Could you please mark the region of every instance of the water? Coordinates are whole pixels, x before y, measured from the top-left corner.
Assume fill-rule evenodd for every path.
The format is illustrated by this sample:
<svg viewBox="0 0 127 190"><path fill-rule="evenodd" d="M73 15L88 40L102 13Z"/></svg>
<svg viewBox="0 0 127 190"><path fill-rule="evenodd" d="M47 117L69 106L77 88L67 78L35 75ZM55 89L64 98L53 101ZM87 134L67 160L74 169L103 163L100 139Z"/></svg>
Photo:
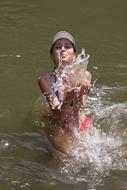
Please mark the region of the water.
<svg viewBox="0 0 127 190"><path fill-rule="evenodd" d="M127 27L126 23L127 13L127 1L109 0L82 1L64 1L60 3L58 0L52 1L31 0L31 2L22 0L1 0L0 5L0 107L0 190L33 189L61 189L65 190L72 189L80 190L84 189L109 190L127 190L127 142L126 138L127 134L126 126L127 120L127 86L127 36ZM87 138L87 149L83 151L79 149L79 158L76 151L74 158L70 158L63 157L54 151L51 152L51 147L44 133L40 133L39 127L32 124L32 112L37 105L41 98L39 98L41 94L37 84L37 77L42 73L52 69L48 52L53 35L60 30L66 30L70 32L75 36L77 44L77 48L80 52L82 46L90 55L90 63L87 68L92 72L94 86L89 98L89 103L86 111L91 115L96 131L95 137L91 139ZM84 154L89 156L93 161L90 165L83 161ZM43 105L39 103L39 106Z"/></svg>
<svg viewBox="0 0 127 190"><path fill-rule="evenodd" d="M89 57L91 56L85 54L85 50L83 48L81 52L81 53L77 55L75 59L72 60L72 62L70 62L70 64L63 67L60 60L60 54L59 50L57 53L58 53L59 60L59 64L58 68L55 69L56 82L54 83L52 88L57 92L59 92L60 98L63 102L64 98L64 97L68 90L74 88L72 87L77 87L83 82L87 79L85 73L86 69L87 71L87 66L89 61ZM60 109L62 104L62 102L59 106Z"/></svg>
<svg viewBox="0 0 127 190"><path fill-rule="evenodd" d="M75 147L71 154L71 157L60 155L54 150L54 155L59 161L59 167L58 169L62 178L61 180L68 183L75 184L83 183L87 185L87 189L97 189L102 187L106 182L107 178L112 177L112 174L116 172L122 172L126 174L127 170L127 160L126 137L127 133L126 126L126 121L127 107L126 103L112 103L104 100L102 96L108 88L109 87L103 87L98 89L95 86L92 90L92 94L89 98L88 105L86 112L91 115L92 115L92 119L94 124L94 133L92 136L82 132L80 133L75 131L77 139L77 142ZM47 105L46 104L44 109L43 97L40 97L35 104L34 113L34 117L36 114L35 121L35 125L40 128L46 127L44 123L39 119L40 115L38 114L41 113L46 109Z"/></svg>
<svg viewBox="0 0 127 190"><path fill-rule="evenodd" d="M85 51L86 50L82 49L81 53L77 55L77 57L73 60L72 61L68 66L67 64L64 68L62 65L60 61L59 60L59 65L57 69L55 69L55 72L57 80L53 87L54 87L55 90L61 92L62 90L64 94L64 88L65 84L64 86L65 80L68 86L68 88L71 88L76 86L82 82L82 80L86 80L84 78L84 74L87 69L88 59L89 59L89 55L86 56ZM76 74L80 76L76 78L79 80L77 80L74 78ZM75 81L76 81L77 84L73 84L72 79ZM70 76L70 81L69 79Z"/></svg>

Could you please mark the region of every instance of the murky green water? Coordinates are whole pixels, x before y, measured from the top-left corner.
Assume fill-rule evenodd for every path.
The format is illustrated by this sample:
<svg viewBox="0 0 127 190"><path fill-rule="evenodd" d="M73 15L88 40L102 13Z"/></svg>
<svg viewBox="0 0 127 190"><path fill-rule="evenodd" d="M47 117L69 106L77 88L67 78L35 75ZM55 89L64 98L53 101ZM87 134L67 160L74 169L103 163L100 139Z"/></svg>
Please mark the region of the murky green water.
<svg viewBox="0 0 127 190"><path fill-rule="evenodd" d="M60 1L38 0L1 0L0 3L0 190L20 190L18 189L40 190L61 189L66 190L71 189L78 190L91 189L102 190L127 190L127 131L126 127L127 119L127 28L126 20L127 16L127 0L79 0L81 1L71 0ZM42 73L52 68L50 61L48 52L53 35L59 30L66 30L72 33L76 38L78 49L85 48L90 55L90 60L89 69L93 76L93 83L95 82L89 101L88 112L90 112L94 121L94 126L101 131L101 135L90 141L88 139L89 150L88 154L95 159L94 165L90 167L85 167L78 159L78 163L72 160L60 160L49 151L49 143L45 135L40 133L32 122L32 117L33 107L36 105L41 94L37 84L37 77ZM92 144L94 148L94 153L91 146Z"/></svg>

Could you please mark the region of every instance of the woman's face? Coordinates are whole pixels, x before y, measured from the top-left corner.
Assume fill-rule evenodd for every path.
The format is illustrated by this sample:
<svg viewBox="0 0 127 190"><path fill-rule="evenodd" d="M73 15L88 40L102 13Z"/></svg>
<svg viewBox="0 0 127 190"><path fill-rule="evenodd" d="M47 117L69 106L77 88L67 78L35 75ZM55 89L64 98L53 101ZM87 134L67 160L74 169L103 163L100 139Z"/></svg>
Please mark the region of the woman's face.
<svg viewBox="0 0 127 190"><path fill-rule="evenodd" d="M76 54L75 54L73 46L71 42L67 39L63 39L65 38L57 40L53 47L53 50L51 56L52 61L53 59L54 64L58 66L59 64L60 63L64 65L67 65L68 64L75 58Z"/></svg>

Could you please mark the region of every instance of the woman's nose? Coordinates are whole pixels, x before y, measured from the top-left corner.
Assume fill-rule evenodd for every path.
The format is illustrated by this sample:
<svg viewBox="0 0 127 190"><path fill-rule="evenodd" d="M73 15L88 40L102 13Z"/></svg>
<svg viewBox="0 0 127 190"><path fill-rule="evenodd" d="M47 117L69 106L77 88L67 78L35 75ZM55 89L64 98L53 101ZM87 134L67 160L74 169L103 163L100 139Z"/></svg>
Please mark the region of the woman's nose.
<svg viewBox="0 0 127 190"><path fill-rule="evenodd" d="M65 51L65 46L62 46L61 49L63 51Z"/></svg>

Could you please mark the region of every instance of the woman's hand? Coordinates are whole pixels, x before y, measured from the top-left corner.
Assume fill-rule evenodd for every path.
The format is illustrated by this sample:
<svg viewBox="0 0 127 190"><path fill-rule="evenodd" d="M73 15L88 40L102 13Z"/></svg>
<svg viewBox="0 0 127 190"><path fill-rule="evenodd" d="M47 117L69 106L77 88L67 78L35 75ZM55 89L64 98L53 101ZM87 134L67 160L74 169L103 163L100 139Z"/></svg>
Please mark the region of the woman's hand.
<svg viewBox="0 0 127 190"><path fill-rule="evenodd" d="M73 91L73 93L76 92L80 92L81 94L85 94L89 93L89 92L91 88L91 84L89 80L86 80L80 84L77 84L79 85L68 90L68 92Z"/></svg>
<svg viewBox="0 0 127 190"><path fill-rule="evenodd" d="M91 88L91 84L89 80L85 80L80 86L80 92L83 94L88 94Z"/></svg>
<svg viewBox="0 0 127 190"><path fill-rule="evenodd" d="M56 109L60 109L61 105L61 104L57 97L55 96L50 96L50 103L51 107L53 110Z"/></svg>

